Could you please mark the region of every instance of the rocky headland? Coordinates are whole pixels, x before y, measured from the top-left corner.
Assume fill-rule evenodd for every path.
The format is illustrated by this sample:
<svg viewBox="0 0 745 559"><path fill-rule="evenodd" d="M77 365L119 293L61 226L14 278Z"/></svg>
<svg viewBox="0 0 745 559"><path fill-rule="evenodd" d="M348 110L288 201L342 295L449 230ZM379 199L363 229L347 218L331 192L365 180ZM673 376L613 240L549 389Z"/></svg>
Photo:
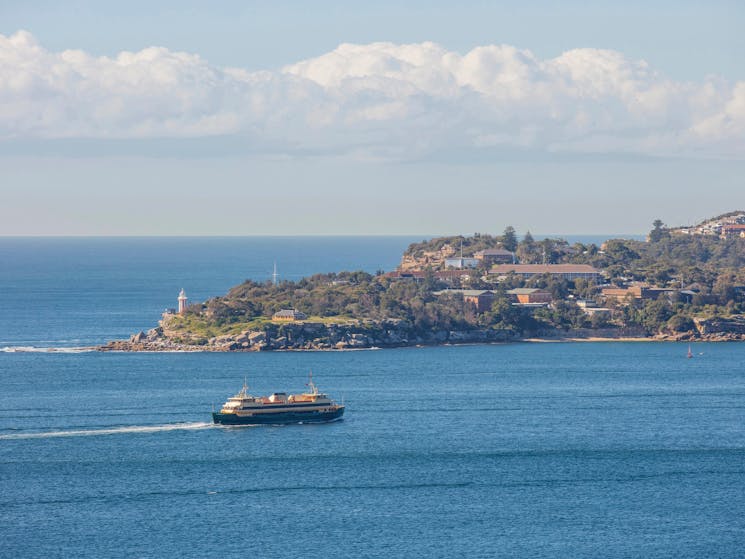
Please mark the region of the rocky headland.
<svg viewBox="0 0 745 559"><path fill-rule="evenodd" d="M181 335L175 336L162 326L134 334L127 340L112 341L98 348L102 351L159 352L191 351L198 352L310 351L367 349L418 346L549 341L626 341L718 342L745 340L745 319L712 319L697 321L695 330L686 332L647 334L640 328L561 329L545 330L522 335L514 331L490 328L469 330L438 330L430 332L418 332L410 322L398 319L378 321L354 321L346 323L320 323L306 322L269 324L260 329L243 331L209 338L206 342L185 340Z"/></svg>
<svg viewBox="0 0 745 559"><path fill-rule="evenodd" d="M418 332L410 322L398 318L379 321L351 321L343 323L325 323L303 322L268 324L260 329L243 331L209 338L206 342L184 339L182 332L175 336L162 326L147 331L134 334L127 340L113 341L99 348L103 351L190 351L221 352L234 351L243 352L277 350L347 350L449 344L491 343L517 341L519 337L514 331L494 329L458 330L436 330L429 332Z"/></svg>
<svg viewBox="0 0 745 559"><path fill-rule="evenodd" d="M209 351L346 350L426 345L491 343L540 340L559 341L645 340L654 341L745 341L745 222L745 211L721 215L694 229L668 228L657 219L646 240L610 239L598 246L548 238L536 240L527 232L521 241L509 225L502 236L483 234L437 238L411 244L404 252L398 269L391 273L352 271L318 274L295 281L244 281L223 295L190 305L183 290L178 297L178 308L165 312L157 327L134 334L127 340L111 341L98 349L105 351Z"/></svg>

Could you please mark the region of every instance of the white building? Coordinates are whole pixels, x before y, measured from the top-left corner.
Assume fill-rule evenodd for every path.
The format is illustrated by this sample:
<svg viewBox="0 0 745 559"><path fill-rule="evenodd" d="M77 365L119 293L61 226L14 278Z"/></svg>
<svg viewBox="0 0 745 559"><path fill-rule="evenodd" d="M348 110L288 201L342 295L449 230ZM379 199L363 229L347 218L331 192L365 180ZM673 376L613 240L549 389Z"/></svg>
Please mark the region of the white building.
<svg viewBox="0 0 745 559"><path fill-rule="evenodd" d="M467 268L476 268L479 264L479 260L475 258L467 257L453 257L445 259L445 267L448 268L464 269Z"/></svg>

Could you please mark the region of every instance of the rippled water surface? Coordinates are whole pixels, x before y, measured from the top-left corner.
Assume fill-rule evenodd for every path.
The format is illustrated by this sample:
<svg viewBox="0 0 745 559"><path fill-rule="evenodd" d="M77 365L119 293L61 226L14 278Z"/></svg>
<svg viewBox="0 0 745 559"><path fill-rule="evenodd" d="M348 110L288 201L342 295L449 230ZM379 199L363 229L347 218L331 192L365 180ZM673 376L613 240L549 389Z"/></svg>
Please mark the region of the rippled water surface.
<svg viewBox="0 0 745 559"><path fill-rule="evenodd" d="M128 288L130 278L151 273L138 259L111 258L104 273L96 257L82 273L73 266L67 277L52 261L29 258L17 269L29 274L28 282L17 281L8 307L18 310L15 322L4 314L0 336L13 348L50 346L66 348L66 352L5 351L0 358L0 557L271 557L742 557L745 531L745 344L694 344L695 359L685 359L687 345L645 343L520 344L335 352L236 354L138 354L78 352L65 339L99 340L88 318L92 312L107 335L145 327L148 318ZM211 426L210 410L239 389L246 374L254 393L302 390L310 369L320 387L348 405L344 420L333 424L228 428ZM58 309L80 309L56 315L57 325L47 324L49 294L24 301L36 281L50 287L53 271L59 278ZM127 301L116 303L123 314L108 315L104 302L116 291L129 293ZM143 279L143 297L154 310L160 295ZM89 289L91 268L105 275L104 290ZM15 275L6 267L0 274L4 288ZM204 291L219 290L203 271Z"/></svg>

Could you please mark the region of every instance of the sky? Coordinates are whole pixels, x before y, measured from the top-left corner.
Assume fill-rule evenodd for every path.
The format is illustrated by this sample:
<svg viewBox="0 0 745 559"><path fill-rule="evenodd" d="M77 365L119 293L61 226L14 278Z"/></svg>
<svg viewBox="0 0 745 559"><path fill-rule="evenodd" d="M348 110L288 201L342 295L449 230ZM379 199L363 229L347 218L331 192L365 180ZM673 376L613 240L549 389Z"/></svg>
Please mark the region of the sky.
<svg viewBox="0 0 745 559"><path fill-rule="evenodd" d="M745 32L745 3L734 1L583 2L578 0L517 2L370 2L132 1L121 3L0 1L0 235L430 235L502 231L507 225L536 234L641 234L658 218L673 227L745 207Z"/></svg>

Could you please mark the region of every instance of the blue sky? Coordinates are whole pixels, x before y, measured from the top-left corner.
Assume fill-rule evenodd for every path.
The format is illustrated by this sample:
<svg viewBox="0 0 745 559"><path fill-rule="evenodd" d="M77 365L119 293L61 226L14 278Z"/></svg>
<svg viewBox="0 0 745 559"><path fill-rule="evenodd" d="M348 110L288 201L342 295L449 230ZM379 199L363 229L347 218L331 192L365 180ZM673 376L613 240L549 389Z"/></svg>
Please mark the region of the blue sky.
<svg viewBox="0 0 745 559"><path fill-rule="evenodd" d="M536 233L641 233L658 217L674 226L745 206L745 38L745 8L740 2L568 2L373 2L158 2L101 3L97 2L6 2L0 5L0 116L0 235L420 234L498 232L507 224Z"/></svg>

